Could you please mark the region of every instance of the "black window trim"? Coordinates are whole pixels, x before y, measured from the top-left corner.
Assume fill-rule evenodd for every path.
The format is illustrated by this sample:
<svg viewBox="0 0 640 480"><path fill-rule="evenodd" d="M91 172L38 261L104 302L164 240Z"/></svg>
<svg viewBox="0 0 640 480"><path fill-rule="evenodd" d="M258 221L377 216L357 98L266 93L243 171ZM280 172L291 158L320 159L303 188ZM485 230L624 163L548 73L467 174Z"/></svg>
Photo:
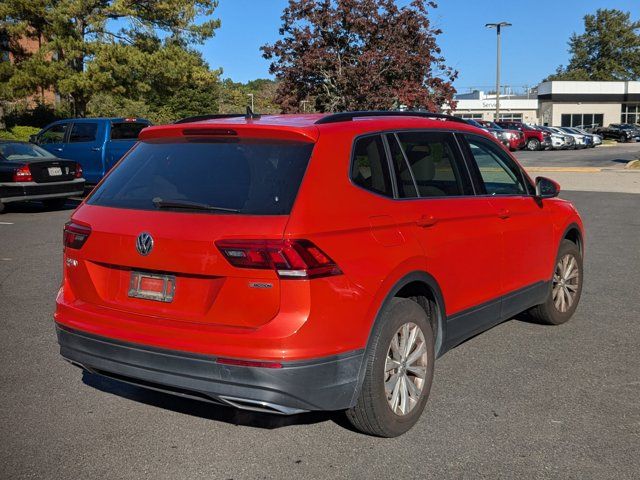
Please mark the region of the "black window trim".
<svg viewBox="0 0 640 480"><path fill-rule="evenodd" d="M491 194L487 193L483 180L467 139L468 136L475 137L488 142L492 142L494 140L472 132L458 132L460 137L461 144L464 145L464 154L468 168L473 172L472 176L474 185L478 188L477 196L491 198L514 197L535 197L535 188L531 183L520 165L516 161L514 163L520 175L520 178L525 188L526 193L515 194ZM501 148L504 149L503 145L495 143ZM505 151L503 152L510 157L509 153Z"/></svg>
<svg viewBox="0 0 640 480"><path fill-rule="evenodd" d="M422 128L410 128L372 131L354 136L351 147L350 160L348 164L347 176L349 183L355 187L368 193L388 200L397 201L414 201L418 200L425 201L432 200L473 198L481 195L477 190L473 180L473 176L469 168L464 150L457 136L463 132L451 129L428 129ZM458 174L465 179L460 178L464 192L465 182L466 182L472 193L464 193L460 195L429 196L427 197L399 197L396 182L396 174L386 137L388 135L395 135L397 140L397 134L404 133L417 133L415 132L434 133L448 133L452 135L456 148L458 158L453 159ZM352 168L355 160L355 146L360 139L372 136L380 136L382 139L392 184L393 197L370 190L355 183L351 177ZM412 170L410 169L416 191L418 192ZM407 159L403 149L401 149L406 163Z"/></svg>

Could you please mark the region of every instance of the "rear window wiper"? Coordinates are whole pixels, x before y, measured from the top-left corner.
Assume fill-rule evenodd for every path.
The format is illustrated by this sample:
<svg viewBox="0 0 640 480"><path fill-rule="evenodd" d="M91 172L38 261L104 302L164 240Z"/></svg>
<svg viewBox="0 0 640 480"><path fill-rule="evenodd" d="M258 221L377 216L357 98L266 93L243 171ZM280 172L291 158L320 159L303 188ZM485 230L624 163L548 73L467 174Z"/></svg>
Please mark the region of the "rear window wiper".
<svg viewBox="0 0 640 480"><path fill-rule="evenodd" d="M174 208L207 211L218 211L232 213L240 213L239 209L228 208L215 206L202 203L180 200L164 200L158 197L154 197L152 202L156 208L162 209L164 208L169 209Z"/></svg>

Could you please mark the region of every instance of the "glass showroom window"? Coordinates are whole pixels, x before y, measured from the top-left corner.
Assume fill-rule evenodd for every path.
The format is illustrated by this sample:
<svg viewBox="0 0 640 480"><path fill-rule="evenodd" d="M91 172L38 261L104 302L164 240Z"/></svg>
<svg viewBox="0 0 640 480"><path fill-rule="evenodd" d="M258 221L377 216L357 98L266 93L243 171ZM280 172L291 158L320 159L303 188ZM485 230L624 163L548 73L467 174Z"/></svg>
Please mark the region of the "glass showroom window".
<svg viewBox="0 0 640 480"><path fill-rule="evenodd" d="M574 127L587 128L598 127L603 125L604 115L602 114L561 114L561 127Z"/></svg>
<svg viewBox="0 0 640 480"><path fill-rule="evenodd" d="M640 104L622 104L622 115L621 117L622 123L640 123Z"/></svg>
<svg viewBox="0 0 640 480"><path fill-rule="evenodd" d="M519 121L521 122L523 118L523 114L521 113L513 113L509 112L507 113L500 113L500 121Z"/></svg>

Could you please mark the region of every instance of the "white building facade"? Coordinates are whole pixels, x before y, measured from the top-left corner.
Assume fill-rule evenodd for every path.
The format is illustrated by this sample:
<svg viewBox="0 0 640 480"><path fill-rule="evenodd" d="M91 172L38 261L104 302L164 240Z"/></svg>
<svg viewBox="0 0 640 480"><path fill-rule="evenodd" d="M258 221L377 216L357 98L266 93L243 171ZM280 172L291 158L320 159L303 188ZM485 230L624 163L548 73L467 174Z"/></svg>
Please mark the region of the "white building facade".
<svg viewBox="0 0 640 480"><path fill-rule="evenodd" d="M526 123L559 126L604 126L614 123L640 123L640 81L601 82L591 81L553 81L540 84L537 88L537 93L529 96L500 96L500 118L506 120L518 120ZM457 105L452 114L464 118L493 120L495 116L495 94L486 94L480 90L456 96Z"/></svg>

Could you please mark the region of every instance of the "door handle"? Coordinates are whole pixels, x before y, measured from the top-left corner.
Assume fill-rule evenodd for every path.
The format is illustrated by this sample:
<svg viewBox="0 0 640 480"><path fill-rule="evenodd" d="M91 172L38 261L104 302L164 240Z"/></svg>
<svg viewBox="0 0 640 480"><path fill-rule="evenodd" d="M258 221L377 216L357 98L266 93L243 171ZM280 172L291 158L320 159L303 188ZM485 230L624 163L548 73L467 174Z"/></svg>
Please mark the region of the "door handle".
<svg viewBox="0 0 640 480"><path fill-rule="evenodd" d="M511 214L511 213L507 208L498 210L498 217L502 219L506 219L510 218Z"/></svg>
<svg viewBox="0 0 640 480"><path fill-rule="evenodd" d="M438 220L435 216L431 215L422 215L416 222L416 224L420 227L425 228L430 227L436 224Z"/></svg>
<svg viewBox="0 0 640 480"><path fill-rule="evenodd" d="M62 152L63 150L63 148L57 147L59 148L54 148L55 151Z"/></svg>
<svg viewBox="0 0 640 480"><path fill-rule="evenodd" d="M102 149L99 147L92 147L91 150L94 151L99 151Z"/></svg>

